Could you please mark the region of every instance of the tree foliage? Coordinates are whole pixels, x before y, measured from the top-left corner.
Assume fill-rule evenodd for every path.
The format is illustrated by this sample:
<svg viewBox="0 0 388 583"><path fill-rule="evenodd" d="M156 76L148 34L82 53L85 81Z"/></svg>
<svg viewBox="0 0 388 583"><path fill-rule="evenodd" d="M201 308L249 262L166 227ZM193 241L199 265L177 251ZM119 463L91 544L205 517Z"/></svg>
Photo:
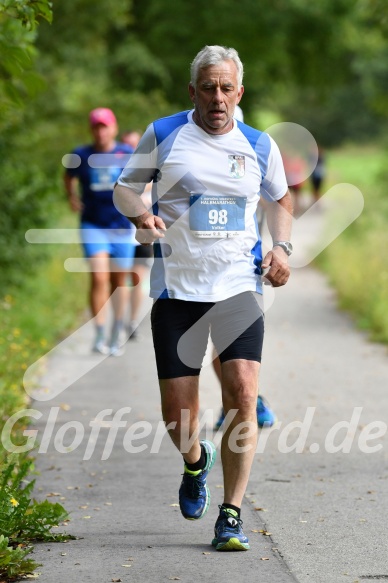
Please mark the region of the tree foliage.
<svg viewBox="0 0 388 583"><path fill-rule="evenodd" d="M385 93L384 82L379 89L374 79L388 61L386 57L387 48L376 40L388 29L387 18L379 25L385 0L324 0L314 3L304 0L240 0L237 6L233 0L214 0L210 5L204 0L197 0L195 8L184 0L176 0L172 3L165 0L134 0L132 27L155 55L166 64L169 72L168 91L183 106L188 104L186 86L189 79L189 63L200 48L207 44L221 44L237 48L245 66L245 92L242 104L249 120L251 111L263 108L275 109L287 119L307 126L326 144L339 143L344 140L367 134L374 135L381 122L373 109L381 111ZM354 115L357 104L363 117L359 133ZM366 52L359 47L361 31L365 40L361 42ZM354 108L348 108L348 97L354 102ZM377 51L373 45L377 42L380 46ZM369 83L377 93L375 97Z"/></svg>
<svg viewBox="0 0 388 583"><path fill-rule="evenodd" d="M36 39L35 29L40 18L50 22L52 18L51 3L47 0L0 0L0 52L2 56L0 64L0 100L1 106L0 115L16 104L21 106L26 98L34 96L42 86L42 81L34 71L34 43Z"/></svg>
<svg viewBox="0 0 388 583"><path fill-rule="evenodd" d="M50 22L52 21L52 17L51 2L48 0L0 0L0 13L4 14L21 22L21 24L29 29L34 29L38 23L39 19L43 18Z"/></svg>

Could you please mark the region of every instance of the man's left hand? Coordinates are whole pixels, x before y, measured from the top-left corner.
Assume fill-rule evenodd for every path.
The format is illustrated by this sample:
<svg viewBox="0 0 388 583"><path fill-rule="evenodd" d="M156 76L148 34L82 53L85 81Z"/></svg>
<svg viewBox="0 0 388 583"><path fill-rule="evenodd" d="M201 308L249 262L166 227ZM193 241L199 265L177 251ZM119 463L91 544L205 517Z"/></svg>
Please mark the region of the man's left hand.
<svg viewBox="0 0 388 583"><path fill-rule="evenodd" d="M288 257L284 250L281 247L277 246L266 254L261 266L263 270L269 268L269 270L263 278L265 284L267 282L274 287L279 287L286 284L290 275L290 269L288 263Z"/></svg>

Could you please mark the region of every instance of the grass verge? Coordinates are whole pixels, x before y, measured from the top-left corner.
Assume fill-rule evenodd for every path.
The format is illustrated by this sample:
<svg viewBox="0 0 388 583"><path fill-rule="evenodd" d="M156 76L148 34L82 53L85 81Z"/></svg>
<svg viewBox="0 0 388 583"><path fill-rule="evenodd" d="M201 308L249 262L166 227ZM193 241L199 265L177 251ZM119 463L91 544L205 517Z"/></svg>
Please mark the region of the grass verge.
<svg viewBox="0 0 388 583"><path fill-rule="evenodd" d="M85 307L87 282L85 274L73 274L65 271L63 264L67 256L80 256L80 249L77 245L53 246L49 260L40 266L35 276L27 278L22 287L10 290L0 301L2 334L0 338L0 436L9 417L28 406L29 399L23 388L23 376L26 369L56 344L58 340L74 327ZM59 503L53 504L47 501L39 502L33 499L34 480L30 478L34 470L34 459L30 455L10 453L1 439L0 451L0 580L12 581L31 573L39 566L29 555L32 550L31 542L39 540L60 541L70 539L71 535L51 533L51 529L67 520L69 515ZM13 429L12 441L16 446L26 442L23 432L27 425L27 419L21 419ZM72 228L76 226L75 217L70 217L62 227Z"/></svg>
<svg viewBox="0 0 388 583"><path fill-rule="evenodd" d="M384 173L388 155L383 149L376 146L359 147L349 146L339 151L330 152L328 156L328 176L326 185L327 189L340 182L347 182L359 187L364 197L364 209L360 217L345 230L316 260L316 264L326 272L338 293L339 306L353 315L357 325L369 333L371 340L388 344L388 256L386 250L388 246L388 199L384 186L387 177Z"/></svg>

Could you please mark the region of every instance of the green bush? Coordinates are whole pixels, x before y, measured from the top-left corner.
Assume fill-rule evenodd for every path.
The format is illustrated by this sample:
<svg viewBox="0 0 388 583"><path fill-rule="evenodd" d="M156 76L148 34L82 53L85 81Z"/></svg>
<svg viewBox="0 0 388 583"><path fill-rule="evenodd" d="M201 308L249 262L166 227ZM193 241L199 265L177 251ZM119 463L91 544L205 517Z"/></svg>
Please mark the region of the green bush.
<svg viewBox="0 0 388 583"><path fill-rule="evenodd" d="M11 544L25 543L32 540L47 541L61 541L70 539L69 535L52 533L51 528L68 519L68 512L58 503L53 504L47 501L37 502L31 499L31 495L36 480L28 481L28 477L33 469L33 459L29 457L22 457L11 456L1 471L0 491L0 532L8 538Z"/></svg>
<svg viewBox="0 0 388 583"><path fill-rule="evenodd" d="M25 557L32 552L32 547L26 547L20 546L12 547L8 538L3 535L0 535L0 576L2 580L5 578L9 581L16 580L27 574L31 574L40 564L33 560Z"/></svg>
<svg viewBox="0 0 388 583"><path fill-rule="evenodd" d="M40 565L33 560L25 558L32 550L31 541L39 541L62 542L74 537L63 533L53 534L50 530L69 518L68 514L64 508L58 503L53 504L47 501L37 502L31 498L35 480L28 481L29 476L33 469L33 458L21 455L11 455L2 465L0 473L0 535L0 579L14 580L32 572Z"/></svg>

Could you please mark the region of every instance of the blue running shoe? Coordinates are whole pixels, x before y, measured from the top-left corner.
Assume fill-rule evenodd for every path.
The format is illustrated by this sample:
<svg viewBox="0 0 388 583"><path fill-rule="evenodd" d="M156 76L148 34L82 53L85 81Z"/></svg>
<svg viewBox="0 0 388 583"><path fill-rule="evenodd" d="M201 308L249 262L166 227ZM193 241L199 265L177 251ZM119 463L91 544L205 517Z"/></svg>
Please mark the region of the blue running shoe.
<svg viewBox="0 0 388 583"><path fill-rule="evenodd" d="M236 511L219 506L220 510L220 513L215 525L215 536L211 544L219 551L245 551L250 549L248 538L244 534L242 528L242 520L238 516Z"/></svg>
<svg viewBox="0 0 388 583"><path fill-rule="evenodd" d="M271 408L269 407L268 403L264 397L258 396L257 405L256 409L257 415L258 427L271 427L276 423L277 419L275 414Z"/></svg>
<svg viewBox="0 0 388 583"><path fill-rule="evenodd" d="M215 424L214 429L214 430L218 430L222 425L225 419L225 414L223 409L221 409L220 415L218 419Z"/></svg>
<svg viewBox="0 0 388 583"><path fill-rule="evenodd" d="M189 471L185 465L182 482L179 491L179 502L182 515L189 520L197 520L203 517L209 508L210 502L210 492L207 486L206 481L208 473L215 463L216 457L216 450L213 443L203 439L200 443L205 449L206 457L206 463L203 470Z"/></svg>
<svg viewBox="0 0 388 583"><path fill-rule="evenodd" d="M267 401L262 397L258 395L257 405L256 409L258 426L262 428L263 427L271 427L276 423L277 419L275 414L269 406ZM215 424L214 429L216 431L220 428L223 423L225 419L225 415L223 409L222 409L219 417Z"/></svg>

